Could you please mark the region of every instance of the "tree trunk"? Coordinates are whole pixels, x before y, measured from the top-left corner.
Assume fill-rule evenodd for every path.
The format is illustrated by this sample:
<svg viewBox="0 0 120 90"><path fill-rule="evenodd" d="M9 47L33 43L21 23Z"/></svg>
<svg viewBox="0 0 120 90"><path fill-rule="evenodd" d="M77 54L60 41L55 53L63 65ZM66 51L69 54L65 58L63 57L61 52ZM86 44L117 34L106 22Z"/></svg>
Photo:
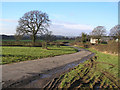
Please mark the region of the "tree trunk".
<svg viewBox="0 0 120 90"><path fill-rule="evenodd" d="M32 38L33 46L35 46L36 35L33 35Z"/></svg>

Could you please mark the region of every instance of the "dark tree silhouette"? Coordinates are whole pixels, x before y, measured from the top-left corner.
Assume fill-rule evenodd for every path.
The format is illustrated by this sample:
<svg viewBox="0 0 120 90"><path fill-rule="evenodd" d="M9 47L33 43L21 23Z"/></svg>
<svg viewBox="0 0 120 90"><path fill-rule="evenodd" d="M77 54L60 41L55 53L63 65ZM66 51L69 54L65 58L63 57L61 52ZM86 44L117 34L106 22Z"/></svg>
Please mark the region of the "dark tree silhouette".
<svg viewBox="0 0 120 90"><path fill-rule="evenodd" d="M23 34L19 32L17 32L14 36L17 41L21 40L23 38Z"/></svg>
<svg viewBox="0 0 120 90"><path fill-rule="evenodd" d="M104 26L97 26L96 29L95 27L91 33L91 36L94 38L98 39L98 44L99 42L101 38L101 37L106 35L106 30Z"/></svg>
<svg viewBox="0 0 120 90"><path fill-rule="evenodd" d="M48 42L54 41L56 37L52 34L52 31L48 31L45 35L45 41Z"/></svg>
<svg viewBox="0 0 120 90"><path fill-rule="evenodd" d="M87 39L87 34L83 32L82 31L81 37L81 41L84 43L86 43Z"/></svg>
<svg viewBox="0 0 120 90"><path fill-rule="evenodd" d="M53 34L52 36L52 31L48 31L45 35L44 38L45 42L42 43L43 50L44 49L49 49L47 47L48 43L53 42L51 41L56 40L53 38L55 38Z"/></svg>
<svg viewBox="0 0 120 90"><path fill-rule="evenodd" d="M22 18L20 18L19 22L18 20L19 25L17 26L16 33L20 33L24 35L26 34L27 35L31 35L31 37L34 45L36 39L36 35L38 34L42 35L41 34L47 33L45 32L49 30L47 29L49 26L50 22L49 18L47 14L40 11L34 10L35 11L31 11L24 14Z"/></svg>
<svg viewBox="0 0 120 90"><path fill-rule="evenodd" d="M115 39L119 38L120 40L120 25L118 25L114 26L111 30L110 28L110 36L111 36Z"/></svg>

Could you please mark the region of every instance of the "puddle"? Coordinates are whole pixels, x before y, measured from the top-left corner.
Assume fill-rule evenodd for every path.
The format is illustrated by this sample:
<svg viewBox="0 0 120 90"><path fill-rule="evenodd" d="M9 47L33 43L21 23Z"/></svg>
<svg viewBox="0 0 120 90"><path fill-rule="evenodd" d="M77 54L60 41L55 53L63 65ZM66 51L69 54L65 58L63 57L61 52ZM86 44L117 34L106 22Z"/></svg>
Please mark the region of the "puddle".
<svg viewBox="0 0 120 90"><path fill-rule="evenodd" d="M64 66L64 67L57 69L56 67L57 70L50 71L47 73L41 74L40 78L48 78L52 76L54 74L61 73L70 69L71 68L72 68L78 65L79 64L72 63L74 64L69 64Z"/></svg>

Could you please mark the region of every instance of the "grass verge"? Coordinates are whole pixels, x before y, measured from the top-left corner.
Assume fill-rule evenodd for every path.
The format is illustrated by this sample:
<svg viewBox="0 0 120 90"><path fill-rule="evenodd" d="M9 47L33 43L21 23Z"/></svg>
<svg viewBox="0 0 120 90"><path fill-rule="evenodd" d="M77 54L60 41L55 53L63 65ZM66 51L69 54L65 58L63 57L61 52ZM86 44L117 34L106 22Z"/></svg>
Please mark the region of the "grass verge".
<svg viewBox="0 0 120 90"><path fill-rule="evenodd" d="M65 46L58 47L54 46L52 46L48 47L48 50L44 49L43 49L40 47L7 47L3 46L2 49L2 63L0 64L7 64L17 62L29 60L39 59L47 57L51 57L59 55L68 54L77 52L77 50L71 47Z"/></svg>
<svg viewBox="0 0 120 90"><path fill-rule="evenodd" d="M95 53L96 55L95 57L89 60L84 62L83 64L79 64L79 65L69 72L62 75L63 78L60 81L59 87L62 88L119 88L118 81L118 56L115 55L105 54L90 48L87 50L89 50Z"/></svg>

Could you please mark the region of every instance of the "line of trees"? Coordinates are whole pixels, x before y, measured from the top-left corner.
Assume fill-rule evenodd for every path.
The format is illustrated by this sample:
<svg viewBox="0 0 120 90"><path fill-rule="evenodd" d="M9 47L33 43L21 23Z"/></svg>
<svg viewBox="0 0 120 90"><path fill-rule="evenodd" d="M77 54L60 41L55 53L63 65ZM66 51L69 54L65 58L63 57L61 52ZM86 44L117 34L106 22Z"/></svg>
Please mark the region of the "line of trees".
<svg viewBox="0 0 120 90"><path fill-rule="evenodd" d="M98 39L99 39L103 36L106 36L106 30L104 26L99 26L95 28L94 29L91 34L92 36ZM115 25L114 27L110 29L110 31L109 36L113 37L115 39L119 38L120 34L120 25Z"/></svg>
<svg viewBox="0 0 120 90"><path fill-rule="evenodd" d="M16 33L15 35L16 39L20 39L21 38L25 35L30 35L34 46L36 39L37 35L43 35L44 33L45 37L45 41L51 41L55 39L54 36L51 31L48 31L49 25L50 27L50 22L51 22L48 15L46 14L48 13L44 13L40 11L34 10L35 11L31 11L24 14L23 17L20 18L18 22L18 27L17 25ZM98 43L100 41L101 37L106 36L106 28L103 26L98 26L93 29L93 30L90 34L90 35L85 34L87 33L82 33L80 37L80 41L82 41L84 43L91 37L98 39ZM119 38L120 38L120 25L117 25L113 27L110 31L109 37L110 36L114 38L114 39Z"/></svg>
<svg viewBox="0 0 120 90"><path fill-rule="evenodd" d="M90 40L90 38L93 38L98 39L98 44L100 41L100 40L102 37L107 35L106 30L107 29L103 26L98 26L94 28L92 32L91 31L89 35L85 34L87 33L82 32L79 38L78 36L76 39L78 41L80 41L84 43ZM109 37L110 36L111 37L115 40L116 39L120 39L120 25L115 25L114 27L110 29Z"/></svg>

